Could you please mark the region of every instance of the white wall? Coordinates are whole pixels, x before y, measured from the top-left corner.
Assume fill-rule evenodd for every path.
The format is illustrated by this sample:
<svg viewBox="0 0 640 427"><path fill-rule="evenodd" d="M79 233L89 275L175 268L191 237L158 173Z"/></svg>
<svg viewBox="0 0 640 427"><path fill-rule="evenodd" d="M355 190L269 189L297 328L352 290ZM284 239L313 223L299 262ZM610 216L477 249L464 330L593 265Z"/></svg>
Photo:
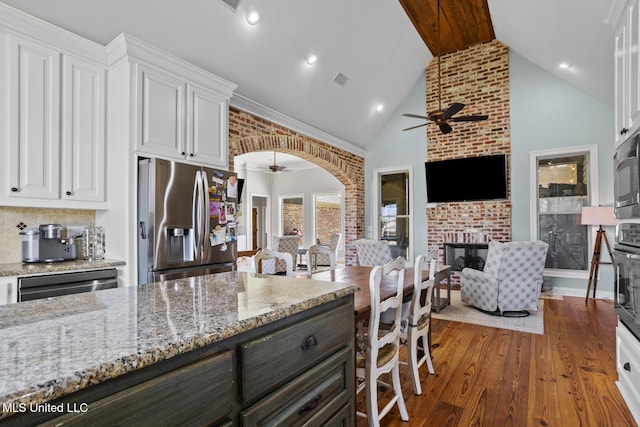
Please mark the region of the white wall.
<svg viewBox="0 0 640 427"><path fill-rule="evenodd" d="M510 51L511 128L512 212L512 240L530 240L530 205L529 152L538 150L594 144L598 144L599 192L599 204L610 206L613 202L613 109L529 62L514 52ZM374 215L371 193L374 169L399 165L412 164L414 169L414 242L415 254L426 252L427 246L426 192L424 166L427 156L425 128L402 132L403 128L419 123L420 121L401 117L402 113L424 114L426 110L426 79L422 74L411 91L383 128L372 140L365 162L365 226L367 230L371 229ZM586 290L587 280L553 278L553 285L583 295ZM613 292L613 275L611 266L602 265L598 288L607 296ZM613 229L607 232L613 242Z"/></svg>
<svg viewBox="0 0 640 427"><path fill-rule="evenodd" d="M599 180L598 184L599 200L594 200L595 204L613 206L613 180L614 122L613 109L545 71L510 50L511 131L512 211L512 240L530 240L530 199L529 160L531 151L598 144L598 161ZM553 287L572 289L580 296L586 293L587 279L565 279L553 278ZM613 271L611 266L603 265L600 269L600 277L598 281L598 290L613 294ZM613 242L613 228L607 228L609 239ZM603 261L609 261L605 250L603 256Z"/></svg>
<svg viewBox="0 0 640 427"><path fill-rule="evenodd" d="M340 194L344 204L344 187L335 177L325 170L319 167L306 170L293 172L267 173L243 170L238 171L238 177L246 179L243 193L242 216L240 228L245 233L249 233L247 223L250 213L248 209L251 194L269 195L271 199L271 235L278 235L280 231L280 224L279 205L281 197L287 197L298 196L303 197L304 208L303 231L304 247L308 247L315 243L313 236L313 196L317 194L335 193ZM340 257L344 251L344 239L341 240L341 247L337 250ZM344 237L344 222L341 227L341 232ZM268 242L272 241L269 235Z"/></svg>
<svg viewBox="0 0 640 427"><path fill-rule="evenodd" d="M376 169L387 168L398 166L411 165L413 170L413 193L412 208L414 232L412 246L414 255L426 253L427 244L426 187L424 164L427 157L427 150L426 127L419 128L403 132L402 129L420 124L421 120L402 117L401 113L410 113L422 115L426 115L426 77L422 72L410 92L381 130L371 142L365 161L365 215L366 237L372 237L372 229L376 207L373 204L374 173Z"/></svg>

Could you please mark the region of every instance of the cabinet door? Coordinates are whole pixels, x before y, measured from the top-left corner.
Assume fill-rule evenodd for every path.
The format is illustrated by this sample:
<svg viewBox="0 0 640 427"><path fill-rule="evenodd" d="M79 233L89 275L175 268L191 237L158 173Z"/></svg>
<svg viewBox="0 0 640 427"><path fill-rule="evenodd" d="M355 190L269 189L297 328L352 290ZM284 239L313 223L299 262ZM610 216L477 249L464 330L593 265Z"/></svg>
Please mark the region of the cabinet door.
<svg viewBox="0 0 640 427"><path fill-rule="evenodd" d="M185 135L185 91L186 85L184 81L171 74L157 69L138 65L138 87L137 91L138 99L138 139L139 143L138 150L149 154L172 158L178 158L186 156Z"/></svg>
<svg viewBox="0 0 640 427"><path fill-rule="evenodd" d="M614 36L614 100L615 142L623 140L624 130L627 125L626 121L627 113L626 109L627 101L626 101L628 94L626 90L627 60L627 32L626 17L622 17L619 25L616 29Z"/></svg>
<svg viewBox="0 0 640 427"><path fill-rule="evenodd" d="M62 105L61 139L62 151L62 179L61 190L63 199L89 201L104 201L105 178L104 174L105 160L105 68L68 56L63 56L62 96L63 100Z"/></svg>
<svg viewBox="0 0 640 427"><path fill-rule="evenodd" d="M201 164L220 166L226 169L228 165L227 157L228 123L228 102L227 98L209 89L193 85L188 85L188 109L187 120L188 126L187 130L188 152L189 157Z"/></svg>
<svg viewBox="0 0 640 427"><path fill-rule="evenodd" d="M6 165L9 170L9 186L6 190L9 197L31 197L49 199L57 199L59 195L59 153L60 55L58 51L15 37L9 37L8 58L8 79L9 107L7 112L9 127L9 154Z"/></svg>
<svg viewBox="0 0 640 427"><path fill-rule="evenodd" d="M627 114L628 118L628 127L630 130L638 128L640 124L640 84L639 80L640 76L640 56L638 50L640 46L640 34L638 26L640 21L639 0L631 0L627 7L628 16L626 21L627 23L627 50L628 54L627 75L628 110Z"/></svg>
<svg viewBox="0 0 640 427"><path fill-rule="evenodd" d="M0 305L13 303L17 303L17 276L8 276L4 277L0 277Z"/></svg>

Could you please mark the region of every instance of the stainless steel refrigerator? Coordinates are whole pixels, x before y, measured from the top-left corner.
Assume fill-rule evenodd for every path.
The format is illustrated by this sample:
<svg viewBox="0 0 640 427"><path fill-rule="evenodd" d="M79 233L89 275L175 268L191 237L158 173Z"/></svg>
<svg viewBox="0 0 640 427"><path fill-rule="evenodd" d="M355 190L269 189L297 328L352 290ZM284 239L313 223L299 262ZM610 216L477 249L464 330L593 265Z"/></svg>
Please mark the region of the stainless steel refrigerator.
<svg viewBox="0 0 640 427"><path fill-rule="evenodd" d="M235 270L237 255L236 241L237 177L235 173L160 159L140 159L138 166L138 277L139 284Z"/></svg>

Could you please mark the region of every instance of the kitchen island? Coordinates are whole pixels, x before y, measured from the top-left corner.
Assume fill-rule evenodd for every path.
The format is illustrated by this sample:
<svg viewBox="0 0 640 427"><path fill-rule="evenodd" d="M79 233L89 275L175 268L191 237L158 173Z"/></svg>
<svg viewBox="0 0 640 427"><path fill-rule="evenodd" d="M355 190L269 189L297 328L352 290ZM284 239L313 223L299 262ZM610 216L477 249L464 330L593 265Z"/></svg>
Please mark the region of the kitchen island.
<svg viewBox="0 0 640 427"><path fill-rule="evenodd" d="M291 416L324 420L345 417L346 424L352 424L353 403L354 349L353 295L359 288L353 285L276 276L264 276L241 272L231 272L26 302L0 306L0 365L4 371L0 382L1 422L24 426L47 421L68 425L97 423L129 425L153 422L154 416L176 424L252 425L269 420L292 422Z"/></svg>

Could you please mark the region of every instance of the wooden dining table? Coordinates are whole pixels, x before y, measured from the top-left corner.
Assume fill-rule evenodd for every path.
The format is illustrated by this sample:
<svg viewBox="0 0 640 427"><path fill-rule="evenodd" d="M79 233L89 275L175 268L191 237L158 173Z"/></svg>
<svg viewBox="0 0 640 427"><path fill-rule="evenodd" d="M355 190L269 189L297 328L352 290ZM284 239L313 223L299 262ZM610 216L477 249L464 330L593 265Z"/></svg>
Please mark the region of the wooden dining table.
<svg viewBox="0 0 640 427"><path fill-rule="evenodd" d="M369 266L345 266L330 270L312 273L311 278L315 280L336 281L334 282L356 284L362 289L354 294L354 308L356 321L364 319L368 316L370 309L370 297L369 284L370 274L373 268ZM382 301L395 295L397 284L397 276L393 274L382 277L380 292L380 297ZM414 268L407 268L404 275L403 298L404 301L409 301L412 297L414 286ZM422 280L427 280L429 276L429 271L422 271Z"/></svg>

